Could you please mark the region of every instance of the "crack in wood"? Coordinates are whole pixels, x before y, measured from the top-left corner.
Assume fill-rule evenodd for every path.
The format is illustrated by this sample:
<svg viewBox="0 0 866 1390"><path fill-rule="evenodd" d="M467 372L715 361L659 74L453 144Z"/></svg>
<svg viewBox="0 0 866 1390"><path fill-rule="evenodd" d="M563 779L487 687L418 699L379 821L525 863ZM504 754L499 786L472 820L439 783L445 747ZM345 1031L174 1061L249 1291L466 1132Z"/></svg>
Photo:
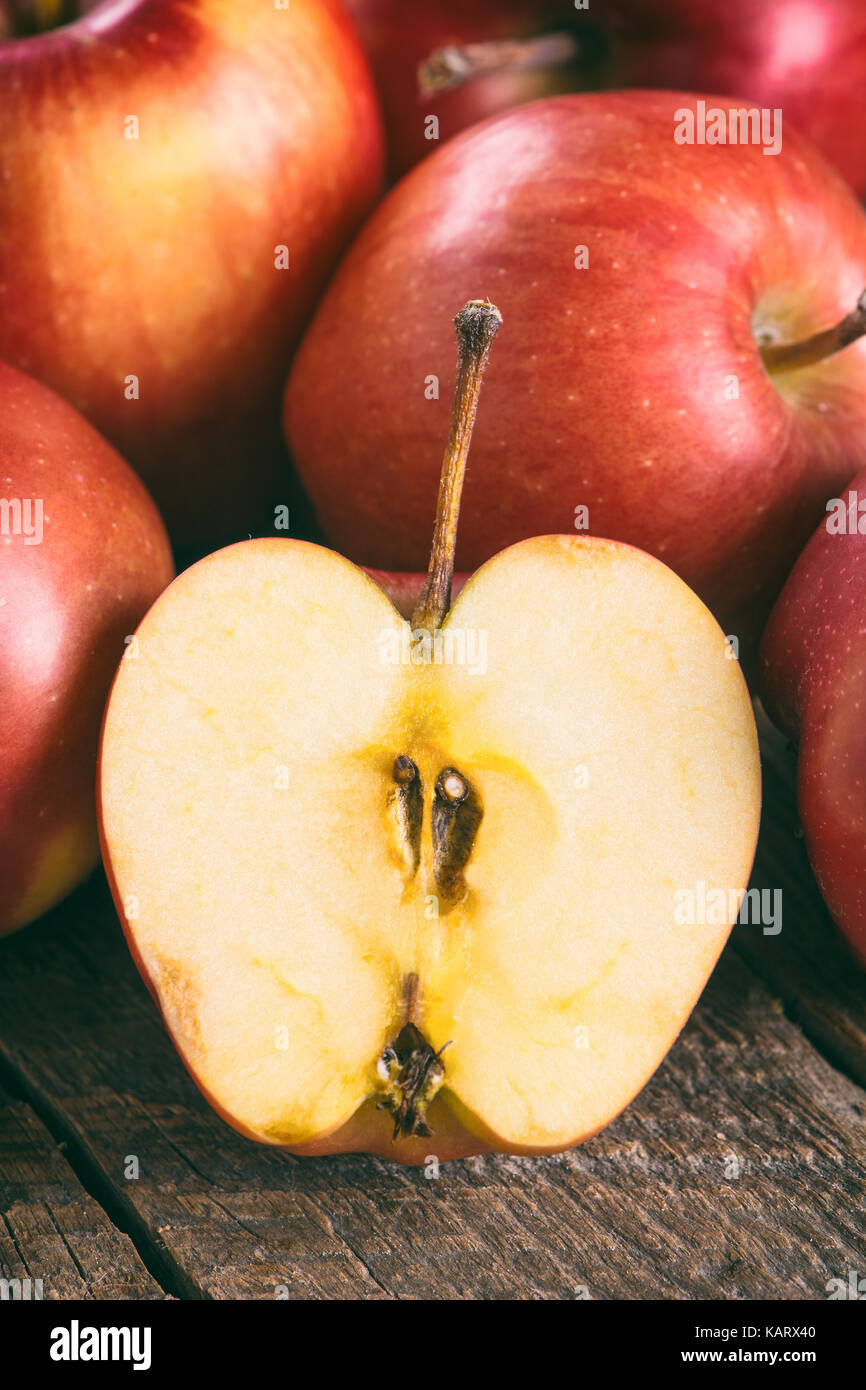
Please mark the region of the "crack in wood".
<svg viewBox="0 0 866 1390"><path fill-rule="evenodd" d="M184 1271L157 1250L134 1210L126 1212L119 1196L112 1187L109 1176L87 1152L61 1111L48 1096L29 1083L26 1076L9 1055L0 1040L0 1084L31 1106L53 1140L61 1159L72 1171L83 1189L101 1208L106 1218L117 1231L129 1239L146 1269L167 1296L179 1298L196 1297L195 1293L187 1292L189 1282ZM79 1265L79 1270L86 1285L89 1280ZM63 1233L58 1227L58 1232L69 1249ZM57 1225L49 1208L52 1222Z"/></svg>

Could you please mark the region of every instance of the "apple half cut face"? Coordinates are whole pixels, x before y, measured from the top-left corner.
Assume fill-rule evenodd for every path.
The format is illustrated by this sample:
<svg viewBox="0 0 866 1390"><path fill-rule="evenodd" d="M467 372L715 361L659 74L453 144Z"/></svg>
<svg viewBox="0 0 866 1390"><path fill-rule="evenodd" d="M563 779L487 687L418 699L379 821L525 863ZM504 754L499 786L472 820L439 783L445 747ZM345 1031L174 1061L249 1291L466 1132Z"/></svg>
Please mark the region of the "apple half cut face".
<svg viewBox="0 0 866 1390"><path fill-rule="evenodd" d="M187 1066L211 1103L244 1134L303 1152L362 1149L409 1161L486 1151L539 1152L569 1147L598 1131L636 1095L665 1055L690 1013L726 940L750 871L759 821L760 775L754 720L744 681L719 627L697 597L663 563L625 545L582 536L526 540L497 555L469 580L432 645L414 641L411 627L364 572L328 549L286 539L252 540L218 551L182 574L153 606L119 668L103 728L99 796L104 856L130 944ZM691 902L725 904L695 922Z"/></svg>

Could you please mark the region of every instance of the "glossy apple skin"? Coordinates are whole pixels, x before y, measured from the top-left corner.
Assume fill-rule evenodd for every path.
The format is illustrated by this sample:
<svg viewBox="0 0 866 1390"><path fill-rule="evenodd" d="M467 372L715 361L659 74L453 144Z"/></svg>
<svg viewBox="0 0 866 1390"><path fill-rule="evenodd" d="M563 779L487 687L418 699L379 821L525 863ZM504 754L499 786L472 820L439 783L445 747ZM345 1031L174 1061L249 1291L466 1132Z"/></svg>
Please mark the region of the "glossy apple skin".
<svg viewBox="0 0 866 1390"><path fill-rule="evenodd" d="M99 862L93 791L102 709L125 642L174 573L163 522L140 480L103 438L63 400L34 380L0 362L0 499L43 499L42 544L28 544L10 521L0 533L0 936L25 924L63 898Z"/></svg>
<svg viewBox="0 0 866 1390"><path fill-rule="evenodd" d="M798 745L797 801L810 862L829 910L862 963L866 967L866 587L866 507L860 517L863 531L832 534L825 522L819 526L792 571L770 617L761 645L761 677L764 700L771 717ZM866 502L866 472L861 472L840 496Z"/></svg>
<svg viewBox="0 0 866 1390"><path fill-rule="evenodd" d="M616 0L604 8L618 13L622 57L616 85L723 92L766 108L783 108L784 121L804 133L859 192L866 192L866 9L859 0L731 0L668 0L648 6L645 0Z"/></svg>
<svg viewBox="0 0 866 1390"><path fill-rule="evenodd" d="M421 5L414 0L344 0L356 22L374 67L385 113L392 170L399 175L437 147L424 134L425 116L438 115L442 140L475 122L526 101L567 91L633 87L718 91L772 108L783 107L785 121L800 128L857 189L866 191L866 9L860 0L636 0L593 0L588 10L576 13L571 0L546 0L533 6L520 0L441 0ZM417 65L435 49L449 42L474 42L536 34L567 28L584 44L584 59L569 69L546 68L531 72L489 75L438 96L418 97Z"/></svg>
<svg viewBox="0 0 866 1390"><path fill-rule="evenodd" d="M504 321L488 371L466 484L456 565L471 571L496 552L527 536L585 529L577 506L588 506L589 533L632 543L666 561L697 591L730 633L773 597L832 494L866 458L866 344L860 341L818 367L789 375L784 396L767 374L754 337L759 327L791 342L833 324L853 307L866 281L866 218L848 189L811 148L788 131L779 156L764 156L757 146L675 145L673 112L691 99L678 94L635 92L555 98L519 108L459 135L405 178L373 215L335 276L298 353L286 393L285 420L293 455L331 544L359 563L386 570L424 570L455 370L449 319L466 299L488 296L501 308ZM589 247L590 268L574 269L574 247ZM439 377L439 399L427 399L430 375Z"/></svg>
<svg viewBox="0 0 866 1390"><path fill-rule="evenodd" d="M365 57L338 0L293 0L286 11L259 0L122 0L101 5L70 26L0 46L0 354L53 387L85 414L140 472L163 512L176 545L193 548L273 526L273 505L288 501L279 427L279 396L293 349L334 262L379 192L383 168L380 117ZM138 117L138 139L125 139L127 117ZM279 246L289 247L289 270L275 266ZM139 399L126 399L130 375L138 377Z"/></svg>

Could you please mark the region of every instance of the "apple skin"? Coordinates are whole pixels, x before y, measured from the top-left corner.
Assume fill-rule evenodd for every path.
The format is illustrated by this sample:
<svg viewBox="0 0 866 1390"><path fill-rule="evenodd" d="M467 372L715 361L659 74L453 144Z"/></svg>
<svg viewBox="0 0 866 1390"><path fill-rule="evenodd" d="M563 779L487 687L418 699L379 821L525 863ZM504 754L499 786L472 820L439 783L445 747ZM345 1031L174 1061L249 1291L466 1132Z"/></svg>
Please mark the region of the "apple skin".
<svg viewBox="0 0 866 1390"><path fill-rule="evenodd" d="M722 92L765 108L783 108L784 121L803 133L861 194L866 189L866 11L860 0L732 0L668 0L648 6L645 0L614 0L608 7L619 18L623 56L614 85L643 86Z"/></svg>
<svg viewBox="0 0 866 1390"><path fill-rule="evenodd" d="M534 6L522 0L441 0L420 6L415 0L345 0L370 55L383 103L393 173L401 174L437 147L424 136L425 115L436 114L444 140L477 121L524 102L569 91L635 87L717 91L771 108L783 107L785 119L805 133L858 190L866 192L866 12L860 0L659 0L594 0L588 11L576 13L572 0L547 0ZM572 67L485 75L445 93L420 97L417 88L416 68L433 50L448 43L517 38L568 28L584 45L584 58Z"/></svg>
<svg viewBox="0 0 866 1390"><path fill-rule="evenodd" d="M123 0L99 5L72 25L0 45L0 291L0 355L59 391L113 443L147 482L178 546L196 548L273 525L273 505L289 500L279 425L279 396L293 350L336 258L380 192L383 159L380 115L365 57L338 0L294 0L285 11L261 0ZM128 376L138 376L139 399L126 399ZM290 269L274 265L279 246L289 249ZM124 138L129 116L138 118L138 139Z"/></svg>
<svg viewBox="0 0 866 1390"><path fill-rule="evenodd" d="M860 341L818 366L788 374L781 391L767 372L756 343L757 329L794 342L833 324L853 308L866 282L866 218L850 191L805 141L786 131L781 154L765 157L757 146L676 145L673 112L697 99L677 93L630 92L552 98L491 119L453 139L393 189L358 238L329 287L296 358L286 392L285 421L293 457L331 544L358 563L391 571L424 569L438 485L438 462L455 370L448 320L465 299L488 295L502 308L504 324L485 383L485 408L474 435L456 563L470 572L501 549L529 535L574 531L577 506L588 507L588 533L626 541L661 558L694 588L727 630L741 635L760 609L764 614L831 494L866 460L866 344ZM574 248L589 246L590 269L574 269ZM428 399L427 381L439 379L439 399Z"/></svg>
<svg viewBox="0 0 866 1390"><path fill-rule="evenodd" d="M69 405L44 386L0 362L0 498L42 499L44 519L42 544L26 544L23 534L0 533L0 936L26 924L59 901L92 871L99 859L93 789L102 709L125 641L174 573L164 525L142 483L106 441Z"/></svg>
<svg viewBox="0 0 866 1390"><path fill-rule="evenodd" d="M793 569L774 608L762 640L760 656L762 694L769 715L787 735L798 743L797 802L809 859L826 904L862 964L866 967L866 722L863 717L866 694L866 504L859 519L864 530L830 533L826 520L818 527ZM860 472L841 495L847 506L850 499L866 503L866 472Z"/></svg>

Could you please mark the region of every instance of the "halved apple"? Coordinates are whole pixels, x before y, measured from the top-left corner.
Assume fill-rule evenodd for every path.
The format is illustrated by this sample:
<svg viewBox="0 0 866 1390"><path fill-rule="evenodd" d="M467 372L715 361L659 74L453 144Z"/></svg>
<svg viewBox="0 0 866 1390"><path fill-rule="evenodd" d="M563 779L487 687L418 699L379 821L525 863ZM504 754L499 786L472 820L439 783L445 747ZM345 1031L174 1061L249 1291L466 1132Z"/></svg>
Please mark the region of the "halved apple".
<svg viewBox="0 0 866 1390"><path fill-rule="evenodd" d="M660 562L626 545L576 536L532 538L499 554L472 577L448 615L443 612L469 424L450 441L430 585L411 626L365 573L330 550L291 540L251 540L215 553L180 575L149 612L120 667L105 719L101 751L100 814L106 864L132 949L190 1072L211 1101L237 1128L258 1139L308 1153L363 1149L410 1162L496 1150L540 1152L571 1146L599 1130L636 1095L675 1040L719 955L748 879L759 819L760 775L753 713L741 673L713 617L685 584ZM685 894L727 904L710 922L683 922L676 906ZM487 355L475 332L461 336L461 361ZM480 372L457 388L476 396Z"/></svg>

